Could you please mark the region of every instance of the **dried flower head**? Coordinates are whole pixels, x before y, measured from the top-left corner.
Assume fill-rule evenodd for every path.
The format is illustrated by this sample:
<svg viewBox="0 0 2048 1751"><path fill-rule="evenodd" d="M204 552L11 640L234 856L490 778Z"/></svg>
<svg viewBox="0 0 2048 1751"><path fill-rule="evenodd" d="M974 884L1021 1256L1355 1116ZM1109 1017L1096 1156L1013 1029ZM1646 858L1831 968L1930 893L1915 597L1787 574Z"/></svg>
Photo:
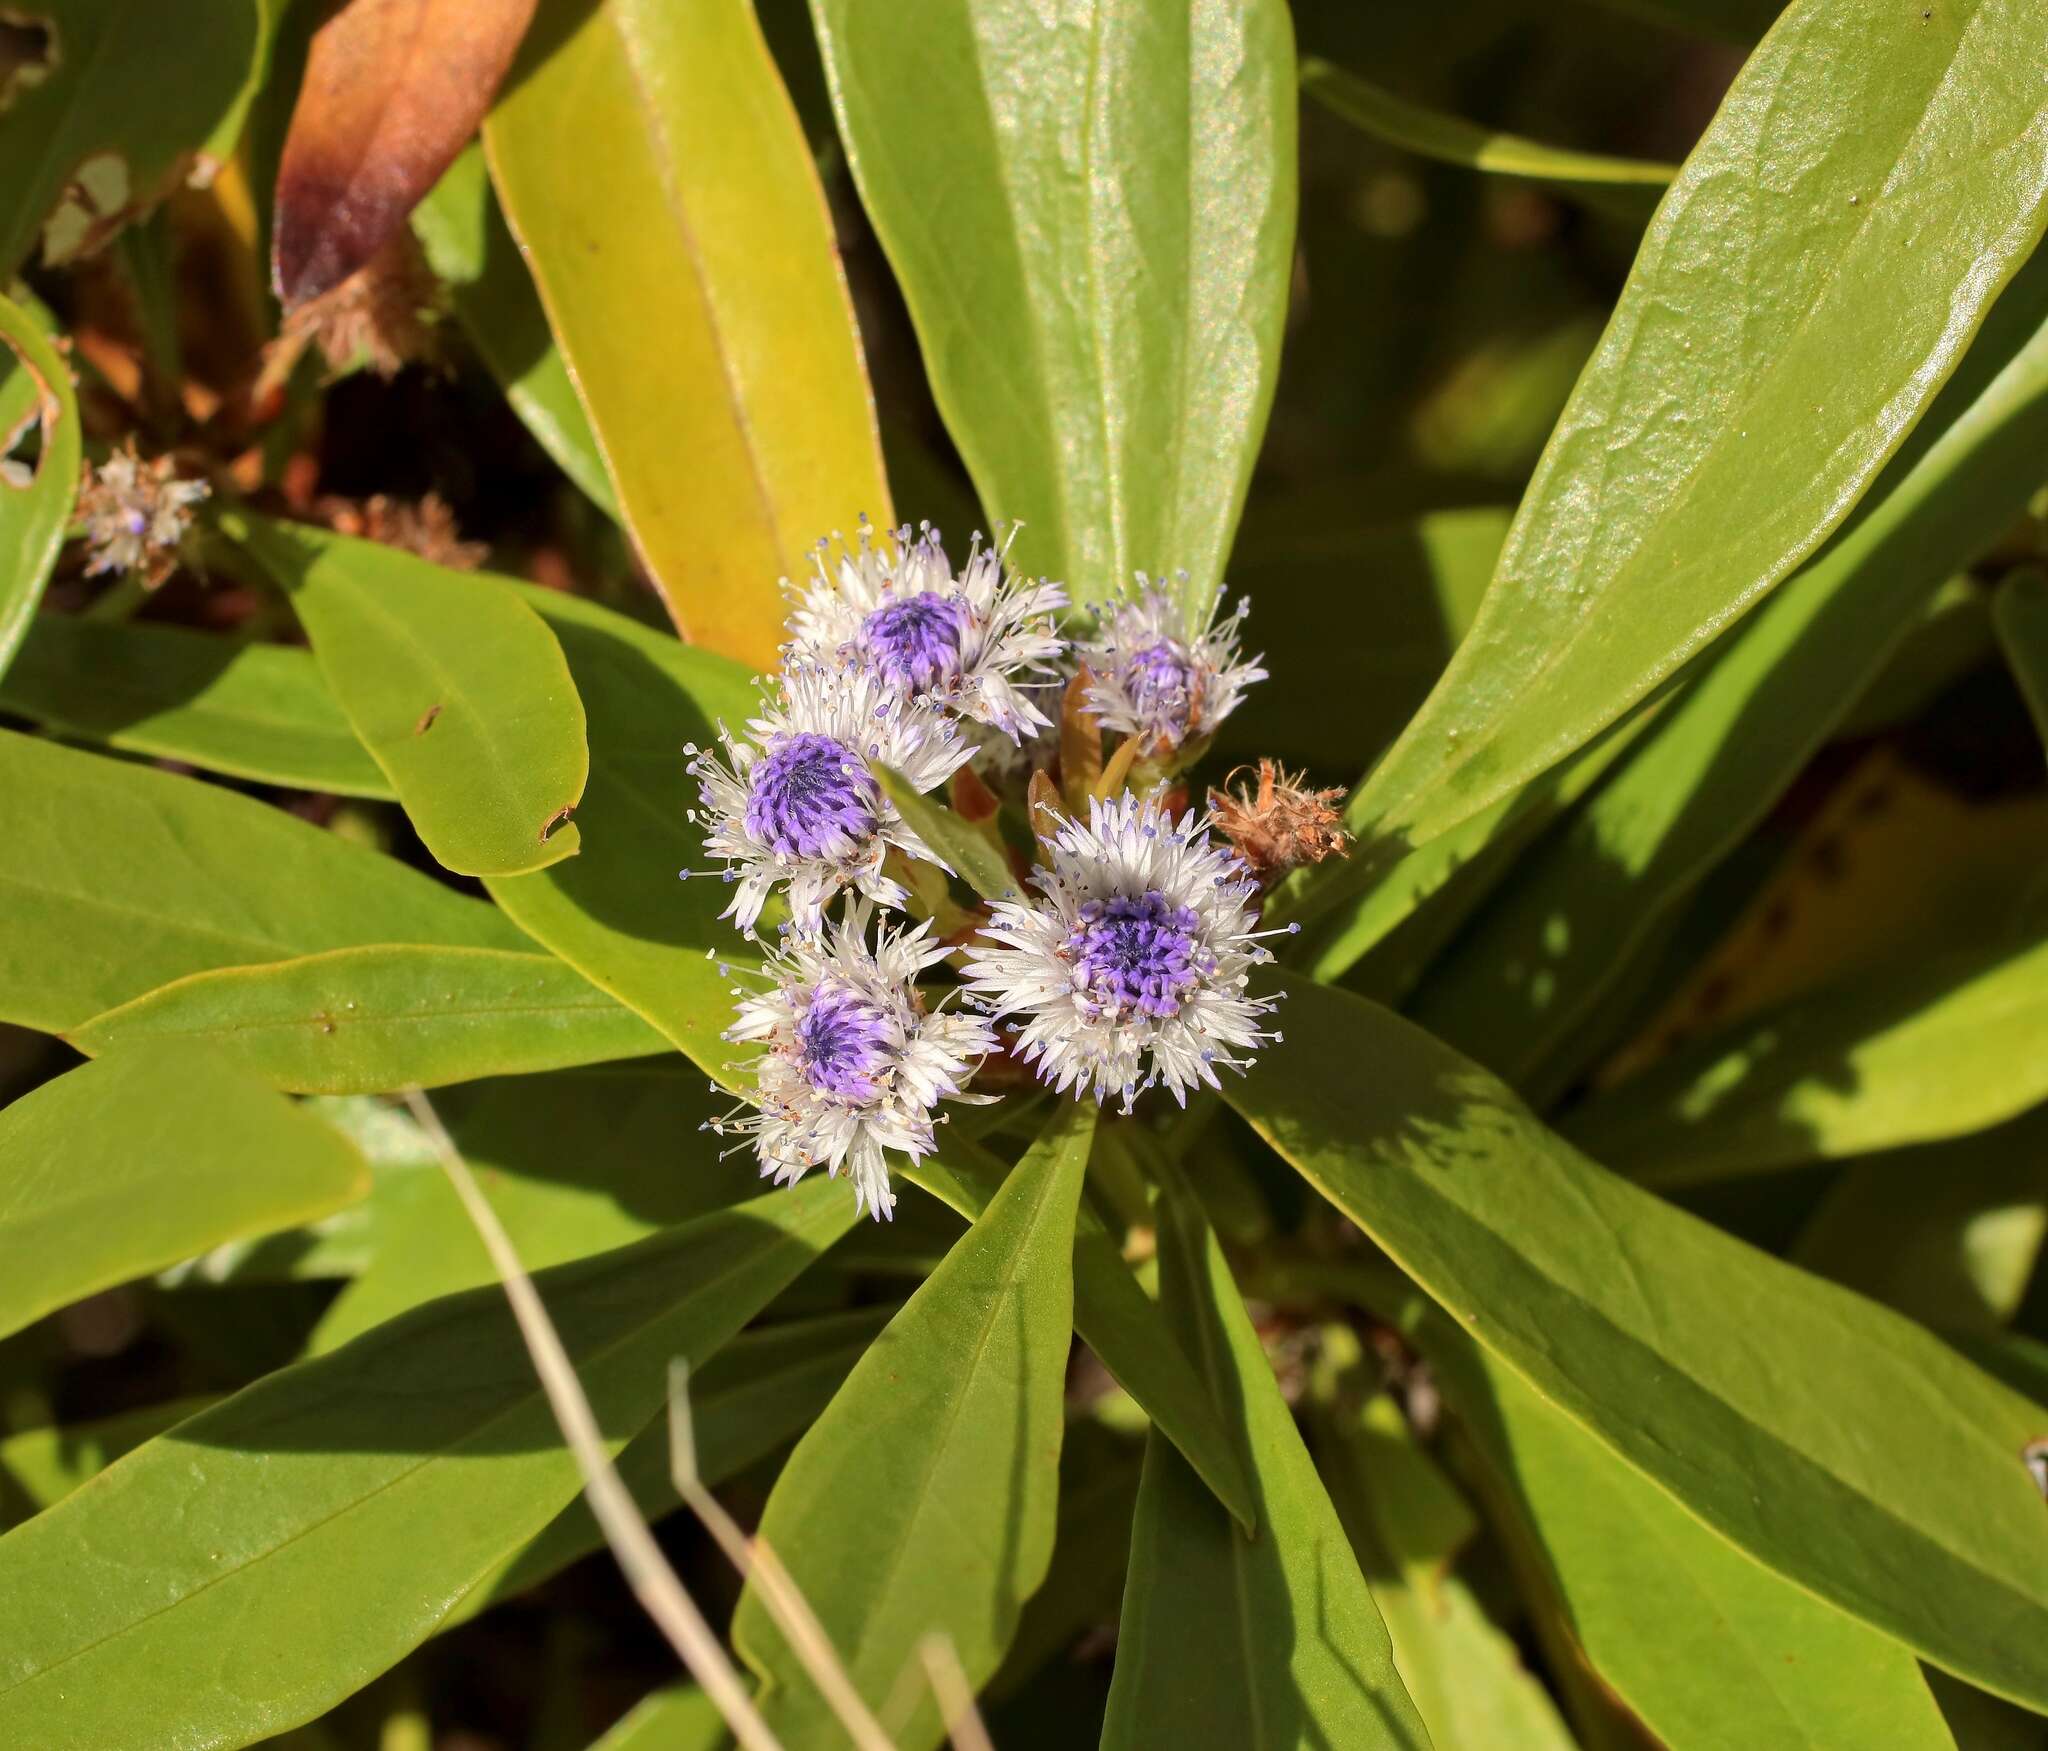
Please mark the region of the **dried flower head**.
<svg viewBox="0 0 2048 1751"><path fill-rule="evenodd" d="M896 1149L915 1159L934 1149L933 1110L941 1100L984 1100L963 1092L976 1066L996 1046L991 1025L980 1016L926 1007L915 983L920 973L948 955L946 945L932 943L929 923L912 930L881 928L869 948L870 905L854 900L836 926L817 936L792 935L764 969L771 988L762 992L741 991L737 1019L724 1037L767 1047L754 1065L756 1088L741 1116L711 1121L710 1130L750 1137L764 1176L788 1184L820 1164L834 1177L846 1167L861 1207L879 1219L892 1216L894 1200L885 1152Z"/></svg>
<svg viewBox="0 0 2048 1751"><path fill-rule="evenodd" d="M314 507L320 518L337 533L373 541L417 556L436 564L462 571L475 571L489 559L490 545L463 539L451 507L431 490L416 502L375 494L362 502L332 495L321 498Z"/></svg>
<svg viewBox="0 0 2048 1751"><path fill-rule="evenodd" d="M770 890L787 880L793 917L804 932L819 929L825 904L848 885L885 906L903 908L910 898L901 884L881 872L891 846L935 864L942 862L904 822L872 770L871 762L895 771L920 794L941 785L972 753L951 719L932 706L904 699L874 673L794 666L741 738L719 728L725 758L691 747L689 771L698 780L702 809L691 817L707 824L706 849L724 862L738 889L725 915L751 935Z"/></svg>
<svg viewBox="0 0 2048 1751"><path fill-rule="evenodd" d="M1259 658L1240 659L1239 634L1248 604L1242 601L1220 620L1221 591L1204 611L1185 571L1158 582L1139 572L1132 586L1102 606L1098 637L1079 646L1088 677L1088 709L1104 729L1136 737L1145 756L1166 755L1211 735L1251 684L1266 677Z"/></svg>
<svg viewBox="0 0 2048 1751"><path fill-rule="evenodd" d="M137 573L146 588L156 589L176 568L179 545L191 525L190 506L208 495L210 489L204 481L176 479L174 459L166 454L144 464L131 440L99 466L86 466L75 513L83 524L88 553L87 574Z"/></svg>
<svg viewBox="0 0 2048 1751"><path fill-rule="evenodd" d="M434 322L444 303L444 293L409 228L401 226L394 236L365 266L330 290L290 311L263 374L265 384L282 382L309 344L317 348L332 371L341 372L362 364L382 378L392 378L405 365L434 357Z"/></svg>
<svg viewBox="0 0 2048 1751"><path fill-rule="evenodd" d="M1241 1068L1251 1060L1236 1055L1276 1036L1261 1025L1276 1001L1246 995L1250 969L1271 959L1253 927L1256 886L1237 857L1213 842L1192 811L1177 821L1156 802L1124 794L1115 800L1090 800L1088 821L1062 820L1043 842L1049 862L1033 874L1041 895L1034 900L994 903L985 945L968 947L966 980L977 1002L996 1016L1020 1015L1015 1052L1060 1091L1120 1094L1127 1111L1139 1090L1163 1081L1180 1101L1199 1082L1216 1086L1218 1065Z"/></svg>
<svg viewBox="0 0 2048 1751"><path fill-rule="evenodd" d="M835 564L829 542L819 543L815 577L797 599L790 623L792 656L803 662L867 667L907 697L935 702L1017 741L1049 724L1031 695L1051 681L1051 665L1067 648L1053 617L1066 606L1065 591L1053 582L1020 578L1004 569L1008 546L983 548L978 533L957 576L953 571L936 530L926 523L915 533L905 524L879 547L864 520L853 545L842 544Z"/></svg>
<svg viewBox="0 0 2048 1751"><path fill-rule="evenodd" d="M1261 883L1268 886L1296 867L1318 863L1332 855L1347 855L1351 840L1334 805L1342 799L1342 789L1309 790L1304 787L1306 774L1289 775L1274 760L1263 758L1258 762L1256 786L1233 792L1211 788L1207 796L1214 828L1230 841Z"/></svg>

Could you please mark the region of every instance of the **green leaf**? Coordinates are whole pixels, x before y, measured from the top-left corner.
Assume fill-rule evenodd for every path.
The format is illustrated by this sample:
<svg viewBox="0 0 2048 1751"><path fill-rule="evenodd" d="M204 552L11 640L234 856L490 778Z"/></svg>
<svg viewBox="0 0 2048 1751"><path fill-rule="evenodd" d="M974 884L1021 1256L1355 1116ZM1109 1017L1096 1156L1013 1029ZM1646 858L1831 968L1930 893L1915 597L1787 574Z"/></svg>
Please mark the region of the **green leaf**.
<svg viewBox="0 0 2048 1751"><path fill-rule="evenodd" d="M1387 1633L1218 1246L1177 1174L1169 1170L1160 1200L1161 1303L1184 1344L1199 1357L1217 1413L1242 1428L1256 1493L1259 1533L1246 1538L1173 1448L1156 1434L1148 1436L1103 1747L1212 1746L1252 1751L1305 1745L1427 1747L1429 1738L1395 1669Z"/></svg>
<svg viewBox="0 0 2048 1751"><path fill-rule="evenodd" d="M8 828L0 849L0 1019L55 1032L73 1028L134 997L194 972L288 959L333 948L402 943L531 951L531 942L497 911L284 812L198 781L0 731L0 793L9 799Z"/></svg>
<svg viewBox="0 0 2048 1751"><path fill-rule="evenodd" d="M8 280L27 258L40 228L43 261L56 266L99 247L122 223L196 174L205 181L228 160L267 58L273 11L271 0L193 0L171 12L118 0L62 0L45 8L15 7L20 23L48 31L39 67L26 79L17 70L0 104L0 161L15 167L0 198L0 284Z"/></svg>
<svg viewBox="0 0 2048 1751"><path fill-rule="evenodd" d="M935 797L918 793L897 775L882 769L876 775L905 822L936 855L984 900L1014 899L1020 894L1020 884L1000 846Z"/></svg>
<svg viewBox="0 0 2048 1751"><path fill-rule="evenodd" d="M1485 1483L1535 1540L1575 1637L1596 1669L1662 1742L1713 1751L1785 1744L1850 1751L1877 1744L1944 1751L1952 1744L1911 1652L1772 1575L1691 1516L1471 1341L1444 1313L1411 1292L1368 1290L1362 1298L1424 1352L1451 1408L1478 1448ZM1364 1482L1385 1473L1385 1455Z"/></svg>
<svg viewBox="0 0 2048 1751"><path fill-rule="evenodd" d="M1235 1438L1217 1412L1192 1362L1124 1261L1117 1243L1086 1199L1077 1220L1073 1265L1075 1329L1117 1382L1173 1443L1249 1534L1258 1526L1252 1488ZM1006 1174L1001 1160L968 1140L955 1124L942 1134L941 1153L905 1168L903 1174L971 1221L977 1221Z"/></svg>
<svg viewBox="0 0 2048 1751"><path fill-rule="evenodd" d="M939 407L990 515L1026 525L1014 549L1020 566L1064 578L1078 601L1097 599L1136 569L1186 569L1203 589L1218 583L1272 397L1291 270L1296 206L1294 53L1288 12L1281 0L1226 0L1199 8L1098 6L1051 15L1024 0L903 0L882 9L853 0L813 0L812 10L839 127L862 199L904 292Z"/></svg>
<svg viewBox="0 0 2048 1751"><path fill-rule="evenodd" d="M2039 1412L1908 1320L1765 1255L1593 1165L1534 1120L1506 1088L1410 1024L1347 994L1288 977L1286 1039L1225 1095L1275 1148L1477 1338L1556 1406L1751 1557L1971 1681L2040 1708L2048 1698L2048 1518L2019 1453L2038 1433ZM1767 1354L1741 1334L1769 1333Z"/></svg>
<svg viewBox="0 0 2048 1751"><path fill-rule="evenodd" d="M108 622L45 613L35 618L13 664L0 679L0 708L72 736L149 757L177 761L244 779L331 794L395 801L395 794L329 692L309 651L282 646L241 643L168 625Z"/></svg>
<svg viewBox="0 0 2048 1751"><path fill-rule="evenodd" d="M1525 863L1502 903L1488 911L1419 996L1415 1019L1518 1085L1565 1053L1597 1047L1587 1020L1674 906L1749 832L1874 680L1943 578L1967 565L2021 514L2040 477L2039 459L2048 442L2048 257L2023 268L1939 398L1835 540L1726 641L1569 829ZM1577 1064L1566 1063L1548 1081L1561 1081Z"/></svg>
<svg viewBox="0 0 2048 1751"><path fill-rule="evenodd" d="M412 1086L432 1087L487 1076L530 1073L669 1052L667 1039L551 954L405 944L336 950L290 960L189 975L102 1014L66 1036L90 1057L151 1040L205 1041L277 1088L297 1093L366 1094Z"/></svg>
<svg viewBox="0 0 2048 1751"><path fill-rule="evenodd" d="M1821 995L1802 998L1685 1048L1576 1112L1565 1129L1575 1144L1607 1165L1647 1184L1668 1188L1964 1134L2010 1118L2048 1096L2048 942L2037 942L1871 976Z"/></svg>
<svg viewBox="0 0 2048 1751"><path fill-rule="evenodd" d="M978 1688L998 1667L1025 1601L1043 1580L1052 1550L1065 1373L1072 1325L1072 1260L1075 1216L1094 1128L1093 1107L1065 1103L966 1235L891 1321L792 1455L768 1500L758 1534L781 1557L870 1708L882 1706L927 1633L947 1633L971 1686ZM790 1750L841 1743L840 1730L751 1585L734 1611L732 1641L761 1679L763 1717ZM895 1738L906 1749L940 1743L944 1728L928 1692Z"/></svg>
<svg viewBox="0 0 2048 1751"><path fill-rule="evenodd" d="M393 1664L434 1630L464 1593L544 1527L577 1493L578 1471L560 1439L501 1291L493 1286L435 1302L331 1355L278 1371L126 1456L85 1489L0 1539L0 1741L28 1745L246 1745L317 1715ZM705 1361L855 1219L844 1187L820 1180L709 1216L626 1250L542 1274L536 1281L614 1451L659 1411L668 1357Z"/></svg>
<svg viewBox="0 0 2048 1751"><path fill-rule="evenodd" d="M368 1170L340 1134L202 1048L169 1044L137 1049L67 1073L0 1110L0 1248L11 1260L0 1287L0 1337L62 1306L245 1234L266 1233L321 1216L369 1191Z"/></svg>
<svg viewBox="0 0 2048 1751"><path fill-rule="evenodd" d="M464 150L412 213L410 222L435 274L446 289L457 320L524 425L576 485L614 519L618 508L598 443L549 328L536 291L490 187L482 148L474 144Z"/></svg>
<svg viewBox="0 0 2048 1751"><path fill-rule="evenodd" d="M491 895L524 930L657 1027L709 1075L726 1079L731 1048L719 1037L731 1014L730 978L720 973L717 960L746 961L754 952L718 916L731 897L719 880L678 881L679 872L707 870L701 830L687 818L698 805L696 783L687 775L685 746L711 744L717 721L742 722L757 710L757 693L739 666L578 599L534 589L525 598L554 629L590 714L591 779L577 817L587 832L582 855L531 875L490 880Z"/></svg>
<svg viewBox="0 0 2048 1751"><path fill-rule="evenodd" d="M816 541L866 514L885 526L892 517L869 387L822 192L801 131L747 0L709 0L681 9L660 0L542 0L518 63L483 128L492 175L608 464L625 522L672 615L695 644L766 668L774 665L787 609L777 580L807 573Z"/></svg>
<svg viewBox="0 0 2048 1751"><path fill-rule="evenodd" d="M588 1751L724 1751L732 1739L718 1708L704 1692L691 1685L677 1685L650 1693L590 1747Z"/></svg>
<svg viewBox="0 0 2048 1751"><path fill-rule="evenodd" d="M1610 189L1662 190L1678 173L1675 165L1567 150L1482 126L1404 98L1320 58L1310 57L1301 62L1301 88L1331 112L1388 144L1440 162L1497 175L1541 181L1569 189L1579 185Z"/></svg>
<svg viewBox="0 0 2048 1751"><path fill-rule="evenodd" d="M1992 1335L2016 1314L2041 1257L2048 1230L2048 1178L2041 1166L2048 1143L2048 1110L2037 1110L2000 1127L1971 1136L1884 1154L1849 1166L1833 1184L1801 1233L1792 1257L1805 1267L1883 1302L1939 1330Z"/></svg>
<svg viewBox="0 0 2048 1751"><path fill-rule="evenodd" d="M2004 581L1993 598L1992 613L1998 639L2042 738L2048 741L2048 574L2035 567L2015 572Z"/></svg>
<svg viewBox="0 0 2048 1751"><path fill-rule="evenodd" d="M287 592L330 689L436 859L459 875L494 876L525 874L576 854L580 833L567 819L582 798L590 767L584 709L559 645L545 624L503 580L456 572L384 545L230 511L220 524Z"/></svg>
<svg viewBox="0 0 2048 1751"><path fill-rule="evenodd" d="M173 1400L81 1423L68 1423L27 1429L0 1440L0 1531L58 1502L119 1457L218 1400L212 1395Z"/></svg>
<svg viewBox="0 0 2048 1751"><path fill-rule="evenodd" d="M1992 300L2038 239L2048 210L2048 96L2003 71L2032 54L2039 23L2030 0L1982 0L1875 15L1867 0L1805 0L1758 46L1657 212L1613 317L1541 460L1476 623L1438 687L1358 797L1377 834L1417 845L1469 818L1591 738L1713 640L1812 552L1854 505L1960 358Z"/></svg>
<svg viewBox="0 0 2048 1751"><path fill-rule="evenodd" d="M7 465L9 454L30 426L40 424L41 446L33 474L25 481L12 480L0 471L0 674L4 674L28 632L65 535L80 474L81 422L69 368L37 322L17 304L0 296L0 410L0 465ZM5 138L5 104L0 102L0 140Z"/></svg>

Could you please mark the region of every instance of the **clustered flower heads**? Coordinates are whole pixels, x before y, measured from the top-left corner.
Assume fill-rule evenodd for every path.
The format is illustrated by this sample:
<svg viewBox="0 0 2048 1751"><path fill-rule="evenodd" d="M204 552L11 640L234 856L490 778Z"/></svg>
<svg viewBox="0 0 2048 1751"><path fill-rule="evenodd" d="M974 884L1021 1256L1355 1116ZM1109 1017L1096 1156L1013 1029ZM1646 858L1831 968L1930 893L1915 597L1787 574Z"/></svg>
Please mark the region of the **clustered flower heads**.
<svg viewBox="0 0 2048 1751"><path fill-rule="evenodd" d="M1144 577L1083 624L1065 624L1067 591L1009 569L1010 542L974 543L957 573L935 529L902 527L882 541L863 523L853 543L821 543L812 580L797 591L781 668L742 732L720 726L718 750L688 749L708 849L736 890L723 915L753 939L778 892L784 921L753 986L742 982L729 1040L758 1047L744 1104L709 1127L748 1140L766 1177L789 1184L817 1165L852 1178L859 1207L885 1218L894 1208L887 1155L930 1153L941 1102L986 1102L969 1084L1008 1033L1011 1057L1060 1092L1131 1103L1157 1083L1182 1099L1278 1036L1265 1025L1275 1000L1248 992L1251 971L1271 958L1257 924L1260 887L1285 869L1254 869L1185 804L1176 780L1263 670L1238 656L1242 606L1219 619L1220 597ZM1030 894L965 911L945 896L943 848L976 831L1020 872L1026 844L1039 846ZM1067 774L1069 809L1050 809L1063 711L1136 744L1106 771L1140 774L1118 795L1076 794L1086 779ZM930 795L947 785L976 804L943 833L924 815L935 849L891 798ZM1005 840L995 800L1022 763L1036 801ZM922 980L947 962L959 976L935 998ZM885 923L880 909L927 914L912 926Z"/></svg>

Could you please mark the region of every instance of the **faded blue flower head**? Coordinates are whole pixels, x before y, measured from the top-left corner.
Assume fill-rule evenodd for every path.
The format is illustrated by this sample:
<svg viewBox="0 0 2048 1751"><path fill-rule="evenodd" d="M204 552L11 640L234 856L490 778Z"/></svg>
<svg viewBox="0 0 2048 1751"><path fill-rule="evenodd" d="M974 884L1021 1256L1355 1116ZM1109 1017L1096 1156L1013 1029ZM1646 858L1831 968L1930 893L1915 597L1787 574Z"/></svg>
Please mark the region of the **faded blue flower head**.
<svg viewBox="0 0 2048 1751"><path fill-rule="evenodd" d="M1103 606L1097 637L1079 648L1088 675L1087 708L1104 729L1139 738L1143 753L1160 756L1210 736L1251 684L1266 677L1259 658L1240 659L1239 634L1248 605L1243 602L1220 620L1221 592L1203 616L1186 572L1157 582L1140 571L1134 585Z"/></svg>

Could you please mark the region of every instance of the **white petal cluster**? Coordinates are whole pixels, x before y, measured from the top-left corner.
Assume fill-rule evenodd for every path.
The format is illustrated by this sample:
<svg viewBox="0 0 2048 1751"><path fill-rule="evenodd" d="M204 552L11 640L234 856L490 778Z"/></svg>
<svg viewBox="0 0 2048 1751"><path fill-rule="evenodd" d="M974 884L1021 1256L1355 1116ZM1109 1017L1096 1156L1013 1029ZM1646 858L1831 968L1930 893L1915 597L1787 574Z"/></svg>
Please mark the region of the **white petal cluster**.
<svg viewBox="0 0 2048 1751"><path fill-rule="evenodd" d="M996 903L983 945L969 947L967 981L976 1001L996 1016L1017 1017L1013 1050L1057 1090L1121 1098L1127 1111L1140 1090L1162 1081L1181 1102L1196 1084L1217 1085L1217 1067L1242 1068L1251 1061L1241 1055L1274 1036L1261 1026L1275 1000L1252 998L1246 989L1251 969L1271 959L1253 927L1256 884L1234 854L1216 844L1192 812L1176 820L1153 803L1126 795L1090 804L1088 820L1062 822L1049 842L1050 864L1035 873L1038 899ZM1118 902L1153 908L1167 923L1134 927L1130 942L1119 944L1101 917ZM1165 998L1136 1006L1128 997L1147 972L1148 953L1169 969Z"/></svg>
<svg viewBox="0 0 2048 1751"><path fill-rule="evenodd" d="M1034 697L1056 682L1056 663L1068 647L1055 622L1068 600L1060 584L1017 577L1005 567L1009 543L984 549L977 533L964 566L955 574L934 528L902 526L880 547L864 523L851 547L842 542L835 563L829 542L820 544L814 578L798 597L789 623L791 656L803 663L873 669L907 696L940 704L1017 742L1051 723Z"/></svg>
<svg viewBox="0 0 2048 1751"><path fill-rule="evenodd" d="M1261 657L1241 658L1239 634L1249 605L1243 601L1221 619L1222 592L1205 605L1198 600L1185 571L1169 580L1155 580L1140 571L1134 583L1101 607L1098 635L1078 648L1088 676L1087 707L1104 729L1138 738L1144 755L1164 755L1209 736L1236 707L1250 685L1266 677Z"/></svg>
<svg viewBox="0 0 2048 1751"><path fill-rule="evenodd" d="M925 1008L915 982L950 951L931 941L929 923L912 930L881 928L869 947L870 906L854 900L836 925L817 935L792 934L765 967L769 990L741 993L737 1017L726 1038L764 1047L755 1067L756 1087L744 1116L714 1120L710 1129L747 1136L758 1155L763 1176L787 1185L819 1165L835 1177L845 1168L856 1190L857 1206L882 1219L892 1215L895 1201L885 1152L896 1149L915 1160L935 1148L933 1110L941 1100L983 1101L963 1092L975 1069L996 1044L990 1022L969 1012Z"/></svg>
<svg viewBox="0 0 2048 1751"><path fill-rule="evenodd" d="M173 567L178 546L191 525L191 506L210 494L205 481L176 479L169 455L144 463L131 444L88 472L77 501L87 546L87 576L111 572L139 574L153 588Z"/></svg>
<svg viewBox="0 0 2048 1751"><path fill-rule="evenodd" d="M740 736L718 727L724 756L690 747L690 772L698 781L701 808L690 817L706 827L706 851L724 862L737 891L723 914L751 936L771 889L786 881L793 920L801 931L818 930L828 901L848 886L886 906L901 908L909 901L904 886L881 872L890 847L945 867L902 818L872 773L872 764L889 768L920 794L940 786L973 752L948 716L932 706L903 699L871 673L793 665ZM771 765L803 738L821 738L836 745L836 781L820 793L800 788L795 800L816 802L814 818L774 830Z"/></svg>

